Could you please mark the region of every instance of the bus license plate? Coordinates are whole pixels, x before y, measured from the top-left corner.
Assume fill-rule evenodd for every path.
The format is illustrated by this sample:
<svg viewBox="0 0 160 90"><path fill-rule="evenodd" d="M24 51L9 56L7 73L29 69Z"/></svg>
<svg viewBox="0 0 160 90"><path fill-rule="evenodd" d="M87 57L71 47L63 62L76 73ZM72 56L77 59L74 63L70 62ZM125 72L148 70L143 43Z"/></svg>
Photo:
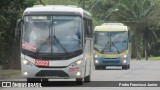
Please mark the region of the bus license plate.
<svg viewBox="0 0 160 90"><path fill-rule="evenodd" d="M49 61L47 60L35 60L35 65L38 66L49 66Z"/></svg>
<svg viewBox="0 0 160 90"><path fill-rule="evenodd" d="M75 68L69 68L69 72L74 72L79 71L79 68L77 67Z"/></svg>

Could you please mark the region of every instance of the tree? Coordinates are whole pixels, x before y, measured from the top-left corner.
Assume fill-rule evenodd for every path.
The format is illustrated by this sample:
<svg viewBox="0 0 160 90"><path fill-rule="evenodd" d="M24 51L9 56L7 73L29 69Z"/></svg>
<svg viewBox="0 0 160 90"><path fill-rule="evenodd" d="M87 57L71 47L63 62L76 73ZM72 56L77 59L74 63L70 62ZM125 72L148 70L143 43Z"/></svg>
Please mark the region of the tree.
<svg viewBox="0 0 160 90"><path fill-rule="evenodd" d="M117 2L117 0L78 0L77 3L79 3L82 8L84 3L81 1L85 1L85 6L84 7L86 8L83 8L91 13L93 18L92 17L93 25L94 26L99 25L105 22L102 20L105 18L112 9L114 9L114 7Z"/></svg>
<svg viewBox="0 0 160 90"><path fill-rule="evenodd" d="M117 4L117 8L119 8L119 10L117 14L116 13L117 18L116 19L120 21L125 21L127 25L131 27L131 28L134 33L133 43L132 46L133 44L132 51L133 49L132 55L135 56L137 55L133 55L140 49L142 50L140 52L144 49L145 57L147 61L148 57L148 50L149 46L148 48L149 41L148 43L149 32L149 28L150 26L148 22L149 22L148 18L151 16L152 11L154 7L154 3L150 0L119 0L119 3ZM142 48L141 47L135 48L136 46L140 46L138 45L143 45ZM136 51L133 50L137 49L136 50ZM142 36L144 37L141 37ZM142 41L139 41L140 40Z"/></svg>
<svg viewBox="0 0 160 90"><path fill-rule="evenodd" d="M149 38L151 43L150 48L151 46L151 55L155 56L159 56L160 54L160 46L159 48L160 42L160 24L159 19L160 21L159 13L160 15L160 8L159 10L160 6L160 1L158 0L153 0L153 1L155 4L155 6L153 10L151 18L150 16L149 19L150 22L147 22L151 25L150 29L153 29L150 31L152 31L155 37L154 38L152 37Z"/></svg>
<svg viewBox="0 0 160 90"><path fill-rule="evenodd" d="M19 19L17 18L21 18L21 16L23 12L23 11L26 7L33 6L35 4L39 4L34 0L11 0L13 1L9 0L1 0L0 7L0 12L1 10L0 17L0 26L1 24L0 33L0 51L1 49L0 54L0 64L7 64L3 66L5 66L5 67L9 66L13 66L9 68L19 68L20 66L20 60L19 58L20 54L18 53L19 47L17 43L16 43L14 38L15 33L15 29L16 21ZM18 62L18 66L17 64Z"/></svg>
<svg viewBox="0 0 160 90"><path fill-rule="evenodd" d="M46 5L77 5L79 4L74 1L76 0L40 0L40 2L45 4Z"/></svg>

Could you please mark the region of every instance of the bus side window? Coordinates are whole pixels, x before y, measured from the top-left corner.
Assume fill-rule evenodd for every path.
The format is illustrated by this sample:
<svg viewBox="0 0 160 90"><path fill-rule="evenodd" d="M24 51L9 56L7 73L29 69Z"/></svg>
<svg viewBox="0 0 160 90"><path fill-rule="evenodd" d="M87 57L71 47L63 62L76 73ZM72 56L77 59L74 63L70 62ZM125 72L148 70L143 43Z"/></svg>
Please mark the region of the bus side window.
<svg viewBox="0 0 160 90"><path fill-rule="evenodd" d="M87 19L89 20L85 19L84 20L84 36L88 38L89 38L93 36L92 33L92 24L91 20Z"/></svg>
<svg viewBox="0 0 160 90"><path fill-rule="evenodd" d="M130 43L132 41L133 33L132 31L128 31L128 37Z"/></svg>
<svg viewBox="0 0 160 90"><path fill-rule="evenodd" d="M90 20L88 20L88 26L89 34L90 38L93 37L92 28L92 21Z"/></svg>

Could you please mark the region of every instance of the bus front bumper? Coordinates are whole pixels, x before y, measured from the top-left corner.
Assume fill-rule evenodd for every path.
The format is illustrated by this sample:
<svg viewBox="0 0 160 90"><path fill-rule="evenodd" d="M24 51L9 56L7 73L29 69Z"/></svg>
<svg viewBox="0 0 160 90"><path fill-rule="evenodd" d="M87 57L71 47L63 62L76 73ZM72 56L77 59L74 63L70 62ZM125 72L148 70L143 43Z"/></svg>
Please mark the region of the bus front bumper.
<svg viewBox="0 0 160 90"><path fill-rule="evenodd" d="M95 58L94 62L95 66L119 66L128 65L129 63L129 61L125 59L124 60L121 58Z"/></svg>
<svg viewBox="0 0 160 90"><path fill-rule="evenodd" d="M76 78L80 78L84 77L83 74L82 69L83 69L81 65L76 67L73 67L72 65L65 67L57 67L41 68L34 65L27 65L21 64L22 66L22 70L21 68L22 74L22 76L25 78L43 78L58 79L65 79Z"/></svg>

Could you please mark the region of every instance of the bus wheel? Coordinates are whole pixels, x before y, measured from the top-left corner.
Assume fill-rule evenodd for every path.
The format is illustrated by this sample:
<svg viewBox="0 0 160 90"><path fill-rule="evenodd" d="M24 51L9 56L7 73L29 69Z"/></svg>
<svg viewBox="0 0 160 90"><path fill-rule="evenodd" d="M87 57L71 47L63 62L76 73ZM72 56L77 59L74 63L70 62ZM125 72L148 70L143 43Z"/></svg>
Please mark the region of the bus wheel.
<svg viewBox="0 0 160 90"><path fill-rule="evenodd" d="M83 85L83 78L76 78L76 84L79 85Z"/></svg>
<svg viewBox="0 0 160 90"><path fill-rule="evenodd" d="M128 69L128 65L124 65L123 64L122 69Z"/></svg>
<svg viewBox="0 0 160 90"><path fill-rule="evenodd" d="M84 79L84 82L90 82L90 78L91 78L89 74L88 77L87 75Z"/></svg>
<svg viewBox="0 0 160 90"><path fill-rule="evenodd" d="M128 69L130 69L130 64L128 64Z"/></svg>
<svg viewBox="0 0 160 90"><path fill-rule="evenodd" d="M48 86L49 83L47 82L49 82L48 79L49 78L42 78L41 84L43 88L43 86Z"/></svg>
<svg viewBox="0 0 160 90"><path fill-rule="evenodd" d="M41 79L39 78L27 78L27 83L30 83L41 82Z"/></svg>
<svg viewBox="0 0 160 90"><path fill-rule="evenodd" d="M43 82L48 82L48 79L47 78L43 78L42 81Z"/></svg>

